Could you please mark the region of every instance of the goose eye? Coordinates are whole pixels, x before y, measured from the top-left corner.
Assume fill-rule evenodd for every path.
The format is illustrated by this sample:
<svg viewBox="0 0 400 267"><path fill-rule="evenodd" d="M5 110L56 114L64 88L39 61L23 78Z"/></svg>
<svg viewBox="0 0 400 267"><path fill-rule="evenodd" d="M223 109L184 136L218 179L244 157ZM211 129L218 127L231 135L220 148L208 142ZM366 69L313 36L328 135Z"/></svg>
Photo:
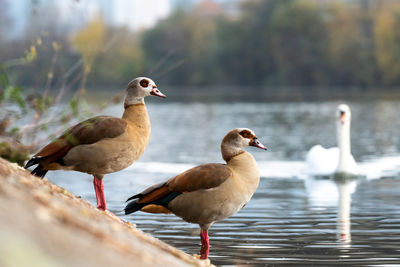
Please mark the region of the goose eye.
<svg viewBox="0 0 400 267"><path fill-rule="evenodd" d="M140 81L140 85L145 88L146 87L148 86L149 82L147 79L143 79Z"/></svg>
<svg viewBox="0 0 400 267"><path fill-rule="evenodd" d="M244 130L239 133L242 137L247 138L249 139L253 136L251 132L247 130Z"/></svg>

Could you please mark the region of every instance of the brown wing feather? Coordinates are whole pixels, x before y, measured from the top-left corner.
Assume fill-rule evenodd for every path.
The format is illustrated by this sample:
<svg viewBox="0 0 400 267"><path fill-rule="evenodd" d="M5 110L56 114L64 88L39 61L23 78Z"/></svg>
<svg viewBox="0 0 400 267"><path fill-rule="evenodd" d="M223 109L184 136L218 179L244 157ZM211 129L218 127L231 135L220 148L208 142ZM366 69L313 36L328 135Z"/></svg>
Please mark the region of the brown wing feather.
<svg viewBox="0 0 400 267"><path fill-rule="evenodd" d="M64 150L62 149L71 145L64 139L58 138L41 149L39 152L34 155L34 157L45 157L56 154L61 150Z"/></svg>
<svg viewBox="0 0 400 267"><path fill-rule="evenodd" d="M109 116L99 116L87 120L80 123L74 126L65 132L61 137L67 139L69 143L74 145L85 144L92 144L97 142L105 138L114 138L122 134L125 130L127 126L127 122L122 119Z"/></svg>
<svg viewBox="0 0 400 267"><path fill-rule="evenodd" d="M159 199L171 193L171 192L166 185L162 187L158 188L148 193L143 195L138 201L138 203L148 203Z"/></svg>
<svg viewBox="0 0 400 267"><path fill-rule="evenodd" d="M109 116L98 116L79 123L69 129L61 136L41 149L34 157L47 157L43 163L50 163L65 156L72 147L83 144L93 144L105 138L114 138L120 135L126 130L127 122L121 119Z"/></svg>
<svg viewBox="0 0 400 267"><path fill-rule="evenodd" d="M170 191L175 192L189 192L204 189L209 189L220 185L230 177L232 173L229 167L225 164L209 163L210 164L205 164L195 167L184 172L169 180L167 183Z"/></svg>
<svg viewBox="0 0 400 267"><path fill-rule="evenodd" d="M41 163L45 165L53 162L61 158L67 154L71 147L72 146L66 145L56 151L52 154L43 158L41 162Z"/></svg>
<svg viewBox="0 0 400 267"><path fill-rule="evenodd" d="M181 193L213 188L218 186L228 179L232 173L229 167L223 164L217 164L211 163L198 166L188 170L178 175L164 183L157 184L148 188L141 193L132 197L131 199L138 197L139 199L136 203L151 203L161 199L172 193Z"/></svg>

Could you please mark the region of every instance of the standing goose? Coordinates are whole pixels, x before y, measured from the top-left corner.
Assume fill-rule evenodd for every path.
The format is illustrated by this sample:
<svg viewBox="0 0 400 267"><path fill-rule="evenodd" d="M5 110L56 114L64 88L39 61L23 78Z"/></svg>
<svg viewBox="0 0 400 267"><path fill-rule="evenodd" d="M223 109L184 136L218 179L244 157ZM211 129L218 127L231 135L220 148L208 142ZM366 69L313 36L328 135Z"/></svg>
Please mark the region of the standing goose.
<svg viewBox="0 0 400 267"><path fill-rule="evenodd" d="M358 174L357 165L351 153L350 136L351 112L349 106L345 104L342 104L337 107L336 117L337 141L338 147L326 149L319 145L312 147L308 153L306 159L306 173L312 175L348 174L353 175Z"/></svg>
<svg viewBox="0 0 400 267"><path fill-rule="evenodd" d="M73 170L90 174L94 176L94 187L96 194L97 208L103 210L107 210L106 202L104 194L104 186L102 180L105 174L119 171L129 166L141 156L148 144L150 135L150 122L144 100L146 96L153 95L161 97L166 97L158 89L155 83L151 79L143 77L138 77L129 83L126 90L127 91L124 103L124 111L122 118L118 118L109 116L98 116L79 123L69 129L56 139L44 147L27 162L25 169L37 164L36 168L31 173L37 176L43 178L48 170Z"/></svg>
<svg viewBox="0 0 400 267"><path fill-rule="evenodd" d="M202 244L200 253L202 259L208 259L209 243L208 230L211 225L234 214L242 208L251 198L258 186L260 177L258 167L254 157L242 149L248 146L253 146L267 150L259 141L253 131L243 128L238 128L229 132L224 138L221 144L222 157L227 164L210 163L201 165L188 170L162 183L157 184L130 198L126 201L132 200L125 208L125 215L140 210L153 213L173 213L187 222L199 224L201 229L200 235Z"/></svg>

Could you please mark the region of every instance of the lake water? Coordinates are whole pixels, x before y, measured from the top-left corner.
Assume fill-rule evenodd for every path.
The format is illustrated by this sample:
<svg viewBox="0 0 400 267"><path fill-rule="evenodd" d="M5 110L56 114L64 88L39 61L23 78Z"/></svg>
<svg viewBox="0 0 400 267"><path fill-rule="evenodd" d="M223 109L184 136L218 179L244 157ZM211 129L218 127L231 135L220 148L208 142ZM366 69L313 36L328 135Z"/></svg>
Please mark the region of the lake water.
<svg viewBox="0 0 400 267"><path fill-rule="evenodd" d="M268 147L268 152L252 148L246 149L256 157L262 177L258 190L245 208L235 215L213 225L210 230L210 260L218 266L284 266L288 265L305 266L347 265L356 266L400 266L400 103L395 101L378 101L358 103L348 103L352 110L352 152L360 166L362 177L351 180L317 179L304 174L304 157L312 145L319 144L328 147L335 146L335 110L339 102L308 103L174 103L157 99L148 104L152 125L152 132L150 144L142 158L130 167L120 172L108 175L104 179L107 202L110 210L144 231L190 254L199 253L200 243L198 226L187 223L172 215L153 215L139 212L125 216L122 211L127 198L153 184L171 177L195 165L208 162L222 162L219 146L224 135L233 128L248 127L255 131L262 143ZM58 171L47 174L50 180L95 204L95 195L92 185L92 177L82 173ZM107 108L105 114L120 116L122 112L121 106Z"/></svg>

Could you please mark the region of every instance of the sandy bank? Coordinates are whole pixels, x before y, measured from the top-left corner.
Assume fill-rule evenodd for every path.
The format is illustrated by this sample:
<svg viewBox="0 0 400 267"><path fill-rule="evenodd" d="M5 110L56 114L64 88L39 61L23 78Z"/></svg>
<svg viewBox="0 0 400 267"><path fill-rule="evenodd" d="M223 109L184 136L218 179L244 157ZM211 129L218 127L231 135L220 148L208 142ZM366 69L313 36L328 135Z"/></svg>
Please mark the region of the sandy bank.
<svg viewBox="0 0 400 267"><path fill-rule="evenodd" d="M98 210L88 202L75 196L66 190L46 181L33 176L23 169L0 158L0 266L97 266L209 266L209 261L201 261L185 253L158 240L127 224L122 223L118 219Z"/></svg>

